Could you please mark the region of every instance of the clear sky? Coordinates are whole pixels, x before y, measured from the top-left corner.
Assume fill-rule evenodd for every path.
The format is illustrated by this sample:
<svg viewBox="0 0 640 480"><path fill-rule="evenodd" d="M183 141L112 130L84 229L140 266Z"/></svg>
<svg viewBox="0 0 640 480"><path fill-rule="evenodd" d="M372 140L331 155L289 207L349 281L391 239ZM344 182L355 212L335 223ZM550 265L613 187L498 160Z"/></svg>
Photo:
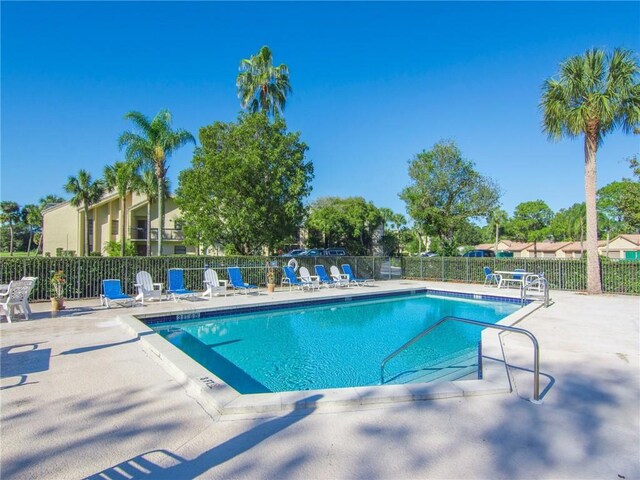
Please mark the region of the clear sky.
<svg viewBox="0 0 640 480"><path fill-rule="evenodd" d="M301 132L316 170L311 200L321 196L363 196L377 205L406 213L398 194L408 183L407 166L411 157L442 139L453 139L481 173L495 179L503 190L502 205L511 215L517 203L543 198L554 211L584 200L582 140L550 142L541 131L538 105L543 81L557 72L560 61L594 47L640 49L640 2L498 3L251 3L1 2L1 198L25 205L51 192L64 196L63 186L67 177L82 168L99 177L105 165L124 158L117 146L117 137L130 126L122 119L126 111L137 110L151 116L166 107L174 114L174 127L186 128L196 136L200 127L218 120L233 121L240 109L235 83L239 62L269 44L276 63L287 63L294 91L284 112L290 129ZM630 175L624 159L640 151L638 138L618 132L608 136L598 155L598 187ZM174 189L179 171L189 166L193 150L189 145L172 156L169 173Z"/></svg>

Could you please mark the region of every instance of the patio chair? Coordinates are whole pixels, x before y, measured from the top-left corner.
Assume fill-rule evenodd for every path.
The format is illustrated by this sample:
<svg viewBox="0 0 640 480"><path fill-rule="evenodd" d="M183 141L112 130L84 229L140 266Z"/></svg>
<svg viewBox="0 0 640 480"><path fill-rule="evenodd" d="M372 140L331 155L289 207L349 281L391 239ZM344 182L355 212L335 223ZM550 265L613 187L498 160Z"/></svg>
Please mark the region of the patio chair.
<svg viewBox="0 0 640 480"><path fill-rule="evenodd" d="M544 272L540 272L539 274L527 275L524 280L524 284L523 288L528 291L544 292L547 287L547 281L544 275Z"/></svg>
<svg viewBox="0 0 640 480"><path fill-rule="evenodd" d="M349 264L343 264L342 267L344 274L348 276L350 283L354 283L359 286L362 286L366 285L370 286L374 286L374 279L369 279L357 278L354 274Z"/></svg>
<svg viewBox="0 0 640 480"><path fill-rule="evenodd" d="M308 284L311 289L320 289L320 282L319 277L314 275L312 276L307 268L308 267L300 266L299 271L300 280L305 283Z"/></svg>
<svg viewBox="0 0 640 480"><path fill-rule="evenodd" d="M120 304L122 306L126 305L131 306L135 306L135 299L122 291L121 281L118 279L107 279L102 281L103 292L100 296L101 305L105 306L110 309L112 303Z"/></svg>
<svg viewBox="0 0 640 480"><path fill-rule="evenodd" d="M145 301L146 300L156 300L162 301L162 297L163 283L154 283L150 274L145 271L139 271L136 276L136 284L134 285L138 290L138 294L136 297L136 301L140 300L143 306Z"/></svg>
<svg viewBox="0 0 640 480"><path fill-rule="evenodd" d="M188 299L199 295L195 292L184 287L184 273L183 269L168 269L168 283L167 294L171 296L176 303L180 299Z"/></svg>
<svg viewBox="0 0 640 480"><path fill-rule="evenodd" d="M336 285L340 287L344 286L345 287L349 287L349 276L343 273L342 274L336 265L330 267L331 277L336 283Z"/></svg>
<svg viewBox="0 0 640 480"><path fill-rule="evenodd" d="M202 296L212 298L212 294L218 295L222 293L226 296L226 291L228 282L225 280L219 280L217 273L215 270L209 268L204 271L204 282L206 289Z"/></svg>
<svg viewBox="0 0 640 480"><path fill-rule="evenodd" d="M283 287L288 284L290 292L294 286L302 291L306 288L311 290L313 287L310 282L304 281L297 277L292 267L288 266L283 266L284 277L282 278L281 285Z"/></svg>
<svg viewBox="0 0 640 480"><path fill-rule="evenodd" d="M31 310L28 301L30 294L34 287L38 277L33 277L23 276L20 281L26 281L30 282L30 288L29 292L26 297L26 301L25 302L24 307L28 314L31 315ZM9 284L5 285L2 285L0 291L0 302L4 302L6 297L8 296L9 288Z"/></svg>
<svg viewBox="0 0 640 480"><path fill-rule="evenodd" d="M495 281L496 286L498 286L502 277L498 274L492 272L492 270L488 267L484 267L484 271L485 277L484 286L488 285L490 286L494 284Z"/></svg>
<svg viewBox="0 0 640 480"><path fill-rule="evenodd" d="M314 268L317 275L321 284L327 287L335 287L339 286L339 282L331 278L328 274L324 266L325 265L315 265Z"/></svg>
<svg viewBox="0 0 640 480"><path fill-rule="evenodd" d="M238 291L247 294L255 290L256 293L259 293L259 287L256 285L245 283L242 276L242 273L239 267L229 267L227 268L229 280L229 284L234 290L234 295Z"/></svg>
<svg viewBox="0 0 640 480"><path fill-rule="evenodd" d="M0 315L5 315L10 324L16 315L16 308L20 309L27 320L28 320L31 312L28 305L28 298L34 283L32 280L18 280L10 283L7 291L0 300Z"/></svg>

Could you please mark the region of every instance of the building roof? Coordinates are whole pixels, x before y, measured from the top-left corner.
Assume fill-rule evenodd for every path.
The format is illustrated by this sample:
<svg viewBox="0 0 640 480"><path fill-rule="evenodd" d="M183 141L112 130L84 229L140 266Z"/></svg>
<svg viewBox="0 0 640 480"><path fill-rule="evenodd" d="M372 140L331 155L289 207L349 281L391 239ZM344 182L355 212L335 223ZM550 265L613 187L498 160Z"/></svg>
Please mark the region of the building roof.
<svg viewBox="0 0 640 480"><path fill-rule="evenodd" d="M494 250L495 244L478 244L480 245L476 245L474 248L478 250Z"/></svg>
<svg viewBox="0 0 640 480"><path fill-rule="evenodd" d="M531 245L527 250L534 250L538 252L556 252L562 250L566 247L572 243L570 242L539 242Z"/></svg>
<svg viewBox="0 0 640 480"><path fill-rule="evenodd" d="M640 246L640 234L622 234L618 236L636 245Z"/></svg>
<svg viewBox="0 0 640 480"><path fill-rule="evenodd" d="M531 242L519 242L508 240L501 240L501 242L508 246L508 250L511 251L522 251L527 249L528 247L533 245L533 243Z"/></svg>
<svg viewBox="0 0 640 480"><path fill-rule="evenodd" d="M575 242L570 242L567 246L561 249L564 252L572 252L570 253L577 252L586 251L586 241L582 243L582 246L580 241L573 241ZM607 242L604 240L598 240L598 247L605 247Z"/></svg>

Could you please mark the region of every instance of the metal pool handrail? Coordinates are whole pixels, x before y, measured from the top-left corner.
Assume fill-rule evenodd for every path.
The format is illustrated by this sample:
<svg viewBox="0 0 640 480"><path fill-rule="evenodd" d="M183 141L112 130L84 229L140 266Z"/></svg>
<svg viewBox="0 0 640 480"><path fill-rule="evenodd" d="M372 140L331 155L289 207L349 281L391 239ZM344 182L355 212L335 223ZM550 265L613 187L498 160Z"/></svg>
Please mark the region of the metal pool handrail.
<svg viewBox="0 0 640 480"><path fill-rule="evenodd" d="M380 384L384 384L384 368L389 361L401 352L416 342L447 321L454 321L505 331L523 334L530 338L534 347L534 373L533 398L532 402L536 403L540 402L539 393L539 345L535 336L527 330L520 328L500 325L469 319L451 316L447 316L442 318L437 322L426 329L414 337L385 358L381 363L380 370Z"/></svg>

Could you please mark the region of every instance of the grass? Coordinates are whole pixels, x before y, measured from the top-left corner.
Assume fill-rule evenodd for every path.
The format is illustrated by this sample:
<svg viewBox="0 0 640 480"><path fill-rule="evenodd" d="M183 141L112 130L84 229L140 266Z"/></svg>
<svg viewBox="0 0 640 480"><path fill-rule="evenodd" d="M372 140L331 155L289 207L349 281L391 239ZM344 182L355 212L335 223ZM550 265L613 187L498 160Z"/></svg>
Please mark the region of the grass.
<svg viewBox="0 0 640 480"><path fill-rule="evenodd" d="M13 257L27 257L27 252L13 252ZM11 256L9 252L0 252L0 257L9 257ZM33 251L29 256L33 257L38 256L42 256L40 255L36 255Z"/></svg>

